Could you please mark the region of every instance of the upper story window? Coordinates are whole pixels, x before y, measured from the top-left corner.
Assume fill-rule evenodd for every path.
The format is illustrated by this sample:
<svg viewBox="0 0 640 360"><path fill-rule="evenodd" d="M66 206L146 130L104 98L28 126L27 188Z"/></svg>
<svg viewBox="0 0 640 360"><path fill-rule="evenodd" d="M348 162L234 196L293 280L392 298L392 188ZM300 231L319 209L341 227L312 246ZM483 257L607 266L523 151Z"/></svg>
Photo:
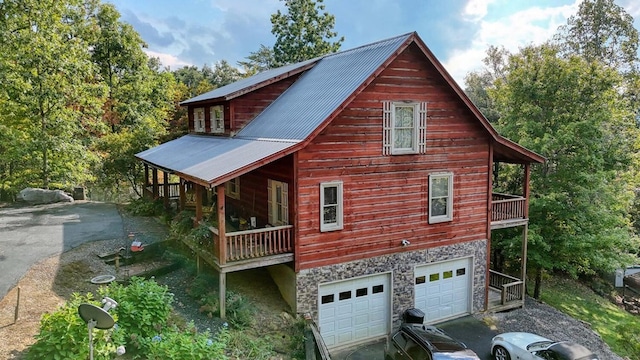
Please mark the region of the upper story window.
<svg viewBox="0 0 640 360"><path fill-rule="evenodd" d="M449 221L453 219L453 173L444 173L442 174L434 174L429 176L429 223L433 223Z"/></svg>
<svg viewBox="0 0 640 360"><path fill-rule="evenodd" d="M194 124L194 131L197 132L205 132L205 115L204 108L194 108L193 112Z"/></svg>
<svg viewBox="0 0 640 360"><path fill-rule="evenodd" d="M409 102L383 102L383 153L387 155L420 154L426 153L426 102Z"/></svg>
<svg viewBox="0 0 640 360"><path fill-rule="evenodd" d="M339 230L343 228L343 183L339 181L334 182L320 183L320 212L321 219L320 231L326 231Z"/></svg>
<svg viewBox="0 0 640 360"><path fill-rule="evenodd" d="M241 178L237 177L230 180L225 183L225 191L227 195L231 198L238 199L240 199L240 179Z"/></svg>
<svg viewBox="0 0 640 360"><path fill-rule="evenodd" d="M224 109L222 105L216 106L210 106L210 113L211 133L224 133Z"/></svg>

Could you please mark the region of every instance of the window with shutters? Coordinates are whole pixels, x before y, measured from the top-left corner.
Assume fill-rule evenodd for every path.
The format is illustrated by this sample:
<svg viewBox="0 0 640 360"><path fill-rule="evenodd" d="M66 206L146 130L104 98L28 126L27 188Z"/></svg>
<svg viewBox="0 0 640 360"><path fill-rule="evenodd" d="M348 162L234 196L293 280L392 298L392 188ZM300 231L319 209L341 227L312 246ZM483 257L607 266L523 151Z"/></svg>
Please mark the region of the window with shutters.
<svg viewBox="0 0 640 360"><path fill-rule="evenodd" d="M288 225L288 184L283 182L269 179L267 184L268 188L268 221L272 226Z"/></svg>
<svg viewBox="0 0 640 360"><path fill-rule="evenodd" d="M205 132L205 115L204 108L194 108L193 112L194 116L193 115L194 121L194 131L197 132Z"/></svg>
<svg viewBox="0 0 640 360"><path fill-rule="evenodd" d="M212 133L224 133L225 128L224 127L224 109L222 105L216 106L210 106L210 124Z"/></svg>
<svg viewBox="0 0 640 360"><path fill-rule="evenodd" d="M321 216L320 223L320 230L324 232L325 231L339 230L343 228L343 184L339 180L334 182L320 183L320 212Z"/></svg>
<svg viewBox="0 0 640 360"><path fill-rule="evenodd" d="M404 101L402 102L383 102L383 154L388 155L417 154L422 154L426 152L426 102L419 102Z"/></svg>
<svg viewBox="0 0 640 360"><path fill-rule="evenodd" d="M447 221L451 221L453 218L453 204L453 173L445 173L443 174L434 174L429 176L429 223L434 223Z"/></svg>

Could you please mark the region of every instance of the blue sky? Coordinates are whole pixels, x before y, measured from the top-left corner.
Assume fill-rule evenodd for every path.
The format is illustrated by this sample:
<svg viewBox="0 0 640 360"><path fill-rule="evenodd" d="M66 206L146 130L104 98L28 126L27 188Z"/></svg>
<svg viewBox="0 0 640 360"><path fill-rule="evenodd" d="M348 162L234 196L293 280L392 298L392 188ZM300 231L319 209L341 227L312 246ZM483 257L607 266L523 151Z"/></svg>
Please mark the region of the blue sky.
<svg viewBox="0 0 640 360"><path fill-rule="evenodd" d="M452 76L462 85L465 74L481 68L486 49L491 45L503 46L512 51L529 44L538 44L550 38L559 26L565 24L568 17L576 14L580 0L324 0L325 10L335 16L335 31L345 38L341 50L348 49L409 32L416 31ZM174 70L186 65L211 65L224 59L234 66L262 45L272 46L276 39L271 33L270 16L278 10L285 11L284 1L278 0L139 0L104 0L114 4L122 16L121 20L132 25L148 44L147 54L160 58L163 65ZM615 0L616 4L623 7L635 20L635 28L640 30L640 0Z"/></svg>

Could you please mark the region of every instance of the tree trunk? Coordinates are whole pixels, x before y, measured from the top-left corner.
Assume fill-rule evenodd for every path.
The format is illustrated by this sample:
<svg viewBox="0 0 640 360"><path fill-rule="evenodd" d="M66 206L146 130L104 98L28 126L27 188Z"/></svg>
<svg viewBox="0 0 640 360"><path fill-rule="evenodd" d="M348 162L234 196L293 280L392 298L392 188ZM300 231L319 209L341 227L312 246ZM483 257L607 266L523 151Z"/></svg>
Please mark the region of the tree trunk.
<svg viewBox="0 0 640 360"><path fill-rule="evenodd" d="M538 299L540 298L540 294L542 275L543 271L540 267L536 269L535 278L535 282L533 298Z"/></svg>

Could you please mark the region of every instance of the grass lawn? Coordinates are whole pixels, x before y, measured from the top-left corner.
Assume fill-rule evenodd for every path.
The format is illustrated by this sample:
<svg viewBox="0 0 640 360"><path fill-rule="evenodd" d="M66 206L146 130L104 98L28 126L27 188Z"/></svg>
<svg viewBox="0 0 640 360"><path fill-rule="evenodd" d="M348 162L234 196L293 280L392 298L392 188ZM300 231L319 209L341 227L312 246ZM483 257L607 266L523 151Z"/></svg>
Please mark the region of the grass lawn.
<svg viewBox="0 0 640 360"><path fill-rule="evenodd" d="M621 356L626 356L632 359L640 359L640 317L631 314L620 308L606 299L596 294L589 288L573 280L560 278L551 278L542 283L541 300L571 316L590 324L592 329L598 333L614 352Z"/></svg>

